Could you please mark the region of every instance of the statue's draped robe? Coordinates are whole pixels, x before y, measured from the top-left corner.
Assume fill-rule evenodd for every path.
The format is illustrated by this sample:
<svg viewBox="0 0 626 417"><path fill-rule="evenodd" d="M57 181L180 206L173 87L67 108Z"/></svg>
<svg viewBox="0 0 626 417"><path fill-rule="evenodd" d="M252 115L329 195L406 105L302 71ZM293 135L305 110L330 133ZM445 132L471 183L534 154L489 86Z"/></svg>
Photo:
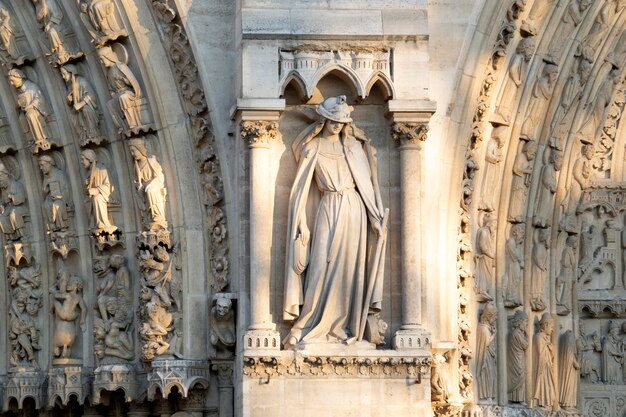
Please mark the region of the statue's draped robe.
<svg viewBox="0 0 626 417"><path fill-rule="evenodd" d="M476 356L478 399L487 400L495 398L495 384L496 362L495 334L488 323L479 323L477 327L476 338L476 347L477 357Z"/></svg>
<svg viewBox="0 0 626 417"><path fill-rule="evenodd" d="M507 368L509 400L513 402L525 402L525 380L526 374L525 355L529 342L528 337L519 328L514 328L511 332L508 342Z"/></svg>
<svg viewBox="0 0 626 417"><path fill-rule="evenodd" d="M554 349L551 343L551 337L543 332L536 333L533 340L534 355L534 376L535 386L533 398L537 406L547 408L551 408L554 404L556 389L553 367L554 359Z"/></svg>
<svg viewBox="0 0 626 417"><path fill-rule="evenodd" d="M108 171L102 166L96 163L92 167L89 178L88 187L90 189L95 189L98 194L90 196L90 211L93 217L95 228L110 231L115 228L110 222L108 215L108 204L111 193L111 186Z"/></svg>

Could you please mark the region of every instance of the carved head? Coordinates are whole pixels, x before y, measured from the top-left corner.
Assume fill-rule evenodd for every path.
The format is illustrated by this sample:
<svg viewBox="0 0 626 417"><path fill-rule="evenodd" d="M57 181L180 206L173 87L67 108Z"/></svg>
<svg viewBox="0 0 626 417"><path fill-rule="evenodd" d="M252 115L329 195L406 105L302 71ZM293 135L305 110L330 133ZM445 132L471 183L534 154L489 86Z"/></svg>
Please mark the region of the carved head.
<svg viewBox="0 0 626 417"><path fill-rule="evenodd" d="M230 311L232 307L232 300L228 298L221 297L216 299L216 312L218 317L225 317Z"/></svg>
<svg viewBox="0 0 626 417"><path fill-rule="evenodd" d="M118 57L114 50L109 46L105 46L97 50L100 60L104 66L108 68L112 66L118 62Z"/></svg>
<svg viewBox="0 0 626 417"><path fill-rule="evenodd" d="M553 85L556 80L558 73L558 66L557 66L553 64L546 64L543 69L542 72L544 76L548 78L548 82Z"/></svg>
<svg viewBox="0 0 626 417"><path fill-rule="evenodd" d="M533 141L529 141L524 144L523 148L523 152L525 153L528 160L534 160L535 157L537 152L537 142Z"/></svg>
<svg viewBox="0 0 626 417"><path fill-rule="evenodd" d="M547 335L551 335L553 333L554 329L554 319L553 319L551 314L546 312L542 316L541 320L539 322L539 331L542 332Z"/></svg>
<svg viewBox="0 0 626 417"><path fill-rule="evenodd" d="M581 12L584 11L589 8L593 0L580 0L579 5L579 9Z"/></svg>
<svg viewBox="0 0 626 417"><path fill-rule="evenodd" d="M586 159L591 160L593 157L595 152L594 147L594 146L590 144L588 145L584 145L581 150L581 153Z"/></svg>
<svg viewBox="0 0 626 417"><path fill-rule="evenodd" d="M579 67L579 73L582 83L586 82L590 75L592 70L593 65L590 61L581 58L580 60Z"/></svg>
<svg viewBox="0 0 626 417"><path fill-rule="evenodd" d="M570 235L572 236L568 236L566 240L566 245L574 249L578 247L578 239L576 235Z"/></svg>
<svg viewBox="0 0 626 417"><path fill-rule="evenodd" d="M117 254L115 254L110 256L110 264L113 268L118 269L122 267L126 264L126 259L123 255Z"/></svg>
<svg viewBox="0 0 626 417"><path fill-rule="evenodd" d="M51 156L47 155L41 155L38 159L38 164L43 174L46 175L50 173L55 165L55 161L54 160Z"/></svg>
<svg viewBox="0 0 626 417"><path fill-rule="evenodd" d="M42 305L42 301L41 297L30 296L26 302L26 309L27 313L31 316L36 316L38 312Z"/></svg>
<svg viewBox="0 0 626 417"><path fill-rule="evenodd" d="M562 169L563 159L563 153L553 149L550 153L549 161L553 166L556 171L560 171Z"/></svg>
<svg viewBox="0 0 626 417"><path fill-rule="evenodd" d="M8 170L4 164L0 163L0 188L6 188L10 185L11 175Z"/></svg>
<svg viewBox="0 0 626 417"><path fill-rule="evenodd" d="M82 291L83 289L83 283L81 278L77 276L71 276L69 279L67 286L67 291L70 292L75 292Z"/></svg>
<svg viewBox="0 0 626 417"><path fill-rule="evenodd" d="M550 229L539 229L538 236L538 241L541 242L545 243L546 245L547 246L551 233Z"/></svg>
<svg viewBox="0 0 626 417"><path fill-rule="evenodd" d="M515 239L517 243L522 243L525 235L524 223L519 223L521 224L516 224L512 227L510 232L510 236Z"/></svg>
<svg viewBox="0 0 626 417"><path fill-rule="evenodd" d="M497 310L495 306L491 303L488 303L484 308L481 314L480 321L480 323L494 325L497 318Z"/></svg>
<svg viewBox="0 0 626 417"><path fill-rule="evenodd" d="M85 169L88 169L97 159L96 154L93 150L89 149L86 149L81 152L81 163Z"/></svg>
<svg viewBox="0 0 626 417"><path fill-rule="evenodd" d="M136 160L141 160L146 158L148 154L144 139L132 139L128 141L129 145L129 151L132 157Z"/></svg>
<svg viewBox="0 0 626 417"><path fill-rule="evenodd" d="M71 80L72 76L78 73L76 66L72 64L66 64L60 68L61 74L65 82Z"/></svg>
<svg viewBox="0 0 626 417"><path fill-rule="evenodd" d="M516 52L523 55L526 61L530 60L530 59L534 53L535 49L535 41L533 37L529 37L527 38L523 38L519 43L516 49Z"/></svg>
<svg viewBox="0 0 626 417"><path fill-rule="evenodd" d="M609 323L609 334L614 337L617 337L618 333L619 335L620 328L620 324L613 320L610 320Z"/></svg>
<svg viewBox="0 0 626 417"><path fill-rule="evenodd" d="M328 120L340 123L351 123L350 113L351 111L346 102L347 99L345 95L340 95L342 96L328 98L317 107L317 113L321 116Z"/></svg>
<svg viewBox="0 0 626 417"><path fill-rule="evenodd" d="M19 88L24 84L24 80L27 78L24 72L16 68L14 68L9 71L8 76L10 82L15 88Z"/></svg>
<svg viewBox="0 0 626 417"><path fill-rule="evenodd" d="M512 328L517 328L523 331L526 327L528 322L528 315L522 310L517 310L514 315L511 321L511 324Z"/></svg>

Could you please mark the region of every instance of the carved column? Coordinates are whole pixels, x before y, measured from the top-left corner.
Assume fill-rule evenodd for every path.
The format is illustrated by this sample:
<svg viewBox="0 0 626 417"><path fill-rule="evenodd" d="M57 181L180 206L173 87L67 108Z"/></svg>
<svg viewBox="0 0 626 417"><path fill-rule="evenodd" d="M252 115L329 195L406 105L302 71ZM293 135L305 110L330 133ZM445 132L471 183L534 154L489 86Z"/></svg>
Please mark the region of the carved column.
<svg viewBox="0 0 626 417"><path fill-rule="evenodd" d="M234 396L233 373L233 365L232 361L224 361L222 362L214 362L213 366L213 370L217 372L217 381L219 400L219 417L234 417Z"/></svg>
<svg viewBox="0 0 626 417"><path fill-rule="evenodd" d="M421 230L422 218L422 210L421 205L423 191L422 176L423 157L422 146L427 137L428 129L428 121L434 110L434 103L421 101L417 103L411 103L413 108L407 108L406 103L402 106L390 101L389 108L393 123L392 128L392 136L399 145L400 155L400 181L401 189L400 206L401 212L400 231L401 253L402 301L402 327L394 336L393 344L395 349L417 349L426 348L429 343L429 334L425 331L422 318L422 284L423 280L421 243L423 239Z"/></svg>

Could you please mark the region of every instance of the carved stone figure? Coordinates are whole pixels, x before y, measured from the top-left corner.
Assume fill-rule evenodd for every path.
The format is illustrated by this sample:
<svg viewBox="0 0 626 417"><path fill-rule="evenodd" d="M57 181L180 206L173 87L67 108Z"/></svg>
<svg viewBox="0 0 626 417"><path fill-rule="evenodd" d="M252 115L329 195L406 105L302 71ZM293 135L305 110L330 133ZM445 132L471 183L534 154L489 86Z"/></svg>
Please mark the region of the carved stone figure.
<svg viewBox="0 0 626 417"><path fill-rule="evenodd" d="M447 361L443 355L436 353L433 356L431 367L431 377L430 381L431 385L431 402L444 402L448 400L450 396L450 392L448 388L446 379L444 374L442 368Z"/></svg>
<svg viewBox="0 0 626 417"><path fill-rule="evenodd" d="M39 332L36 325L36 318L39 310L42 304L41 296L31 288L29 289L15 288L12 295L11 308L9 312L9 340L12 348L11 355L9 360L11 365L16 367L25 364L36 367L37 363L35 352L41 349L39 342Z"/></svg>
<svg viewBox="0 0 626 417"><path fill-rule="evenodd" d="M548 48L547 59L551 62L558 64L566 42L573 30L581 23L584 16L584 12L588 9L592 2L592 0L570 0L561 18L560 23L550 41Z"/></svg>
<svg viewBox="0 0 626 417"><path fill-rule="evenodd" d="M167 192L165 185L165 180L161 166L157 160L156 156L149 154L143 139L131 139L129 142L129 150L134 160L135 176L135 185L138 195L139 206L142 213L144 226L152 230L167 229L168 225L166 218L166 212L165 208Z"/></svg>
<svg viewBox="0 0 626 417"><path fill-rule="evenodd" d="M520 137L533 141L538 140L537 131L543 124L543 119L545 116L545 108L552 95L559 69L556 65L547 64L543 67L541 75L535 83L533 90L532 97L521 131Z"/></svg>
<svg viewBox="0 0 626 417"><path fill-rule="evenodd" d="M113 98L108 105L110 111L121 133L129 132L136 133L147 126L142 118L141 111L141 106L142 92L138 81L126 62L121 60L116 52L110 46L106 46L98 50L99 56L102 63L107 69L107 77L110 91Z"/></svg>
<svg viewBox="0 0 626 417"><path fill-rule="evenodd" d="M528 324L528 316L523 310L517 310L514 315L511 322L511 330L508 336L507 351L507 383L509 401L516 403L525 403L525 392L526 366L525 353L529 345L529 340L526 332L526 328Z"/></svg>
<svg viewBox="0 0 626 417"><path fill-rule="evenodd" d="M0 60L3 64L12 63L22 64L26 57L22 47L18 43L18 38L23 37L23 33L13 13L8 7L4 1L0 1Z"/></svg>
<svg viewBox="0 0 626 417"><path fill-rule="evenodd" d="M601 341L596 331L588 335L585 331L585 326L581 323L579 327L580 337L576 340L580 366L580 376L584 379L594 383L601 381L601 375L600 371L596 365L593 356L596 352L601 352L602 350Z"/></svg>
<svg viewBox="0 0 626 417"><path fill-rule="evenodd" d="M478 396L480 400L493 400L495 396L496 366L496 332L497 310L493 304L487 303L480 317L480 321L477 328L476 339L476 366L477 380Z"/></svg>
<svg viewBox="0 0 626 417"><path fill-rule="evenodd" d="M102 164L97 161L96 153L90 149L86 149L81 152L81 162L83 166L87 171L88 177L86 184L88 199L88 208L92 221L92 229L96 235L103 232L111 234L117 230L117 227L110 222L108 211L108 205L111 195L112 189L107 168Z"/></svg>
<svg viewBox="0 0 626 417"><path fill-rule="evenodd" d="M19 240L26 235L24 216L29 212L26 206L26 191L23 185L12 175L4 164L0 162L0 228L4 234L5 238L12 241Z"/></svg>
<svg viewBox="0 0 626 417"><path fill-rule="evenodd" d="M572 176L573 178L568 189L568 192L562 203L565 210L565 214L569 217L575 216L577 212L581 197L585 188L587 188L590 181L592 166L592 160L595 151L592 145L584 145L581 150L581 155L574 164L572 171Z"/></svg>
<svg viewBox="0 0 626 417"><path fill-rule="evenodd" d="M76 57L82 55L70 49L66 37L68 29L64 20L63 10L56 0L32 0L36 8L36 17L46 34L48 45L48 51L46 55L51 57L53 63L61 65Z"/></svg>
<svg viewBox="0 0 626 417"><path fill-rule="evenodd" d="M599 13L596 17L590 30L583 40L580 49L580 53L585 56L585 58L591 62L593 62L596 53L603 40L606 38L607 33L613 24L613 22L619 10L623 9L623 0L608 0L602 7Z"/></svg>
<svg viewBox="0 0 626 417"><path fill-rule="evenodd" d="M603 338L602 347L602 382L609 384L617 384L622 382L622 368L624 360L624 351L619 335L620 327L618 323L612 320L609 323L608 335Z"/></svg>
<svg viewBox="0 0 626 417"><path fill-rule="evenodd" d="M91 33L96 46L101 46L105 43L116 39L127 34L119 17L117 12L115 3L111 0L80 0L81 17L86 26Z"/></svg>
<svg viewBox="0 0 626 417"><path fill-rule="evenodd" d="M60 70L63 78L67 86L67 102L75 113L76 117L73 124L75 130L79 136L80 145L83 146L89 143L100 144L104 139L100 132L100 114L95 91L89 81L84 77L78 73L78 69L73 64L65 64Z"/></svg>
<svg viewBox="0 0 626 417"><path fill-rule="evenodd" d="M210 341L215 349L217 357L230 357L234 354L234 350L236 343L235 313L232 309L232 300L224 297L220 297L216 300L215 305L211 310L211 316L212 320L211 325Z"/></svg>
<svg viewBox="0 0 626 417"><path fill-rule="evenodd" d="M570 329L560 336L559 343L559 362L558 366L559 372L559 403L562 408L576 410L578 390L579 372L580 366L577 359L576 338Z"/></svg>
<svg viewBox="0 0 626 417"><path fill-rule="evenodd" d="M353 125L345 95L326 99L317 109L320 119L301 133L294 143L293 150L299 164L289 203L287 250L287 268L285 281L284 320L296 320L285 342L285 347L290 348L300 342L347 342L360 341L363 337L368 314L379 312L382 301L383 266L385 231L384 211L377 179L376 161L371 143L360 130ZM309 190L322 192L311 237L307 216L307 206L313 202L308 200ZM372 250L371 259L367 261L368 247ZM317 187L312 186L314 176ZM373 266L370 271L366 265Z"/></svg>
<svg viewBox="0 0 626 417"><path fill-rule="evenodd" d="M61 231L69 228L68 203L70 200L70 194L69 183L65 173L57 167L54 159L51 156L43 155L38 158L39 167L43 174L43 182L44 202L43 207L46 217L49 231Z"/></svg>
<svg viewBox="0 0 626 417"><path fill-rule="evenodd" d="M533 400L536 406L544 408L551 409L554 405L556 397L556 382L553 367L556 352L551 340L552 335L554 331L554 321L550 313L543 313L541 320L538 323L539 331L533 336L534 373L533 371L534 379Z"/></svg>
<svg viewBox="0 0 626 417"><path fill-rule="evenodd" d="M550 242L550 229L539 229L537 233L537 239L532 250L531 288L531 308L535 311L542 311L546 309L546 304L544 301L545 284L548 272L548 258Z"/></svg>
<svg viewBox="0 0 626 417"><path fill-rule="evenodd" d="M507 127L502 126L494 128L489 142L488 143L485 158L485 165L482 186L480 209L487 211L494 211L497 204L498 193L494 192L494 188L498 180L499 166L504 159L504 154L503 149L505 142L505 135Z"/></svg>
<svg viewBox="0 0 626 417"><path fill-rule="evenodd" d="M495 243L496 237L497 219L493 213L486 213L483 217L481 228L477 232L475 254L475 292L477 297L477 301L482 302L492 301L493 297L490 293L491 289L495 282L495 258L496 252Z"/></svg>
<svg viewBox="0 0 626 417"><path fill-rule="evenodd" d="M48 150L53 142L47 119L50 112L46 99L37 84L29 80L22 70L15 68L9 71L8 76L10 83L18 90L18 104L26 120L31 138L34 153L39 150Z"/></svg>
<svg viewBox="0 0 626 417"><path fill-rule="evenodd" d="M525 221L526 209L526 199L530 184L533 166L532 162L535 158L537 150L537 143L533 141L523 143L522 153L517 153L512 170L513 178L511 188L511 195L509 204L508 221L514 223L520 223Z"/></svg>
<svg viewBox="0 0 626 417"><path fill-rule="evenodd" d="M612 69L607 78L602 81L594 97L587 104L588 114L577 133L577 137L584 143L591 144L595 143L599 137L603 128L606 114L612 103L612 96L617 84L621 81L620 71L616 69Z"/></svg>
<svg viewBox="0 0 626 417"><path fill-rule="evenodd" d="M514 224L510 231L510 236L507 240L505 246L505 256L506 262L505 273L502 279L505 286L505 299L504 303L506 307L517 307L522 305L523 276L524 260L523 245L525 233L524 224Z"/></svg>
<svg viewBox="0 0 626 417"><path fill-rule="evenodd" d="M537 35L538 29L538 25L543 18L553 5L555 2L555 0L539 0L534 2L530 11L527 19L523 21L522 25L520 29L522 31L533 36Z"/></svg>
<svg viewBox="0 0 626 417"><path fill-rule="evenodd" d="M547 164L542 167L540 174L540 183L535 205L536 209L533 219L533 224L537 227L543 228L550 227L552 223L552 219L554 208L554 195L557 190L557 173L562 167L563 157L561 152L553 149L549 150L549 159Z"/></svg>
<svg viewBox="0 0 626 417"><path fill-rule="evenodd" d="M581 245L580 255L579 266L582 267L588 264L592 261L594 257L594 253L599 244L600 237L598 235L598 230L596 226L587 222L583 220L580 236L580 241Z"/></svg>
<svg viewBox="0 0 626 417"><path fill-rule="evenodd" d="M563 250L560 262L561 269L556 279L556 291L557 313L560 315L567 315L571 311L572 295L572 287L577 265L576 260L576 254L578 246L578 237L574 235L567 237L565 246Z"/></svg>
<svg viewBox="0 0 626 417"><path fill-rule="evenodd" d="M168 333L171 329L173 320L172 314L167 312L162 306L155 302L149 302L146 307L148 314L148 321L142 324L140 335L141 339L145 342L142 348L142 352L144 359L151 360L155 357L164 354L169 349L170 345L166 340Z"/></svg>
<svg viewBox="0 0 626 417"><path fill-rule="evenodd" d="M53 301L52 312L55 316L55 324L53 340L53 350L54 356L64 359L69 358L71 354L71 348L75 341L77 332L76 325L76 321L80 319L80 328L84 333L86 324L87 309L82 297L83 282L78 276L69 276L67 269L62 261L59 261L58 280L58 287L53 293Z"/></svg>
<svg viewBox="0 0 626 417"><path fill-rule="evenodd" d="M535 51L535 42L533 37L523 38L519 43L516 49L516 54L512 59L507 73L508 77L502 89L503 92L498 102L498 106L495 112L494 121L499 124L510 125L511 104L516 102L515 98L517 95L519 87L524 83L528 68L529 63Z"/></svg>

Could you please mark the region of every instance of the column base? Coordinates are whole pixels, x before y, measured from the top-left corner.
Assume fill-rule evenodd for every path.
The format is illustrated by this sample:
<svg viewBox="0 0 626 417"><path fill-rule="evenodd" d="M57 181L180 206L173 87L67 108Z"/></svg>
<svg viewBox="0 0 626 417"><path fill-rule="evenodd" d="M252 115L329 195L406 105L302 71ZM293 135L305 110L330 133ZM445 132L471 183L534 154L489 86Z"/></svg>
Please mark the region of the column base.
<svg viewBox="0 0 626 417"><path fill-rule="evenodd" d="M280 353L280 335L278 331L268 329L262 330L257 330L249 329L244 336L244 357L275 356Z"/></svg>
<svg viewBox="0 0 626 417"><path fill-rule="evenodd" d="M398 330L393 336L392 345L395 350L431 350L431 333L428 331L420 327L416 327L414 328L406 328Z"/></svg>

